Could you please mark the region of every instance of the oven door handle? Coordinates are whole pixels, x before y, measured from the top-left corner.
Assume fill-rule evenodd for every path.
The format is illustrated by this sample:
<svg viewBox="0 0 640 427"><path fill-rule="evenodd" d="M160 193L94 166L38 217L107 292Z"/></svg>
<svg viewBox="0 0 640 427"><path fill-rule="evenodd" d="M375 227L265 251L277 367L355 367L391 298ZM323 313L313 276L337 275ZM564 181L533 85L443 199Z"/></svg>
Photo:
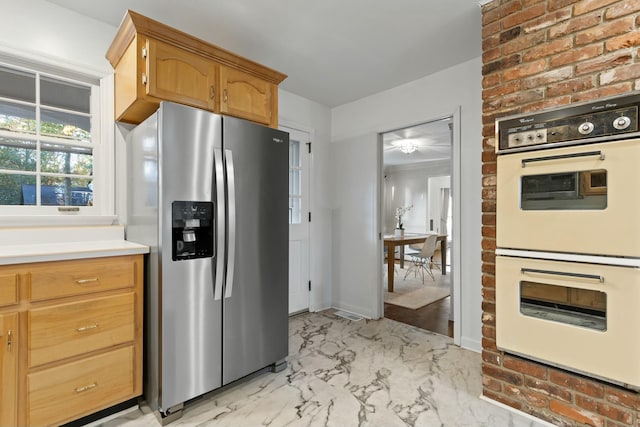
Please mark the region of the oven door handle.
<svg viewBox="0 0 640 427"><path fill-rule="evenodd" d="M521 274L531 273L535 273L553 275L565 276L579 278L595 280L599 281L600 283L604 283L605 279L604 276L587 274L579 273L563 272L547 270L526 268L521 268Z"/></svg>
<svg viewBox="0 0 640 427"><path fill-rule="evenodd" d="M599 151L593 151L578 153L548 156L538 157L536 158L522 159L521 163L523 168L525 167L527 163L546 161L558 160L563 159L580 157L599 156L599 160L604 160L605 156L603 152Z"/></svg>

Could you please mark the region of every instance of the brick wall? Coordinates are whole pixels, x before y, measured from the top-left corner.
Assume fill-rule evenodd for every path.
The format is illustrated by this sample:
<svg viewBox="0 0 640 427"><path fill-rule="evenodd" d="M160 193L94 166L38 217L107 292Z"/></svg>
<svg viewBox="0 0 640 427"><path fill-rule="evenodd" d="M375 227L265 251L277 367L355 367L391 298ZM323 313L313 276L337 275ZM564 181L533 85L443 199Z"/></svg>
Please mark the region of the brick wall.
<svg viewBox="0 0 640 427"><path fill-rule="evenodd" d="M483 361L483 394L487 397L560 426L640 427L640 394L617 386L505 354L497 350L495 339L495 305L496 167L494 121L497 117L609 96L640 89L640 0L495 0L482 7L483 93L482 283L483 301L482 333Z"/></svg>

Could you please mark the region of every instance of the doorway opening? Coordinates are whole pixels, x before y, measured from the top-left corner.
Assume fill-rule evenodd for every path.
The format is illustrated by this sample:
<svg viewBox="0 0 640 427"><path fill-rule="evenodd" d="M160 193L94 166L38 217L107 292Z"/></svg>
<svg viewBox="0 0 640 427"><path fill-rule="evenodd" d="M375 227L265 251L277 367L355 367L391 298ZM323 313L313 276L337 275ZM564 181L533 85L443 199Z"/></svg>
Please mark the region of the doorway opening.
<svg viewBox="0 0 640 427"><path fill-rule="evenodd" d="M453 274L453 244L454 202L452 180L453 172L453 115L444 118L386 132L381 134L383 155L382 160L383 175L382 190L382 226L384 237L384 317L450 337L454 337ZM428 237L437 234L437 239Z"/></svg>

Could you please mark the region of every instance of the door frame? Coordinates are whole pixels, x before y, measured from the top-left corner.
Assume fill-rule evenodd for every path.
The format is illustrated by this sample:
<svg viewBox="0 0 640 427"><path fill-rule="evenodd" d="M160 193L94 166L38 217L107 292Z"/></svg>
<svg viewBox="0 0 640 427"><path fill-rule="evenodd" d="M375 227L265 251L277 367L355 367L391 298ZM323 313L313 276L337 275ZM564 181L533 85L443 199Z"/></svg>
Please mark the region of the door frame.
<svg viewBox="0 0 640 427"><path fill-rule="evenodd" d="M454 321L453 336L454 344L461 346L461 329L462 315L461 311L462 291L462 282L460 262L461 258L461 235L462 231L461 218L461 107L457 106L452 113L446 114L399 127L378 131L378 181L377 185L378 197L378 224L379 236L377 252L380 269L378 284L377 303L378 318L384 317L384 300L383 245L382 237L383 233L384 214L382 192L384 184L382 134L396 130L444 119L452 118L452 124L451 141L452 145L451 170L452 211L453 217L452 232L452 243L450 251L450 255L452 285L451 306Z"/></svg>
<svg viewBox="0 0 640 427"><path fill-rule="evenodd" d="M312 220L309 224L309 240L308 244L309 270L309 279L312 283L311 291L309 293L309 312L317 311L321 308L315 303L320 299L315 297L318 290L318 286L313 286L314 279L319 276L315 273L318 267L315 265L313 253L314 229ZM315 132L313 128L304 125L293 121L280 118L278 124L278 129L285 131L289 129L305 132L309 135L309 142L313 142ZM314 176L313 172L314 168L313 143L312 148L309 154L309 162L308 173L309 177L308 190L308 202L309 212L315 212L316 204L313 196ZM319 283L316 279L315 283Z"/></svg>

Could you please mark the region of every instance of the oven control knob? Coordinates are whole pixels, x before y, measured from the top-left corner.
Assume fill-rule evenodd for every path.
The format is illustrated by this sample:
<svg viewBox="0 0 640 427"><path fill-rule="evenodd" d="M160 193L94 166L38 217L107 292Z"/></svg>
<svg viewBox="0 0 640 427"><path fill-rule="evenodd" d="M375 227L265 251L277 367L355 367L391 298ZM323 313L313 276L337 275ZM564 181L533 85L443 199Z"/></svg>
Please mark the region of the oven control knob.
<svg viewBox="0 0 640 427"><path fill-rule="evenodd" d="M613 124L614 128L618 130L623 130L630 126L631 121L630 118L625 116L622 116L614 120Z"/></svg>
<svg viewBox="0 0 640 427"><path fill-rule="evenodd" d="M594 128L594 127L593 123L589 122L586 122L582 124L578 127L579 134L586 135L592 132Z"/></svg>

